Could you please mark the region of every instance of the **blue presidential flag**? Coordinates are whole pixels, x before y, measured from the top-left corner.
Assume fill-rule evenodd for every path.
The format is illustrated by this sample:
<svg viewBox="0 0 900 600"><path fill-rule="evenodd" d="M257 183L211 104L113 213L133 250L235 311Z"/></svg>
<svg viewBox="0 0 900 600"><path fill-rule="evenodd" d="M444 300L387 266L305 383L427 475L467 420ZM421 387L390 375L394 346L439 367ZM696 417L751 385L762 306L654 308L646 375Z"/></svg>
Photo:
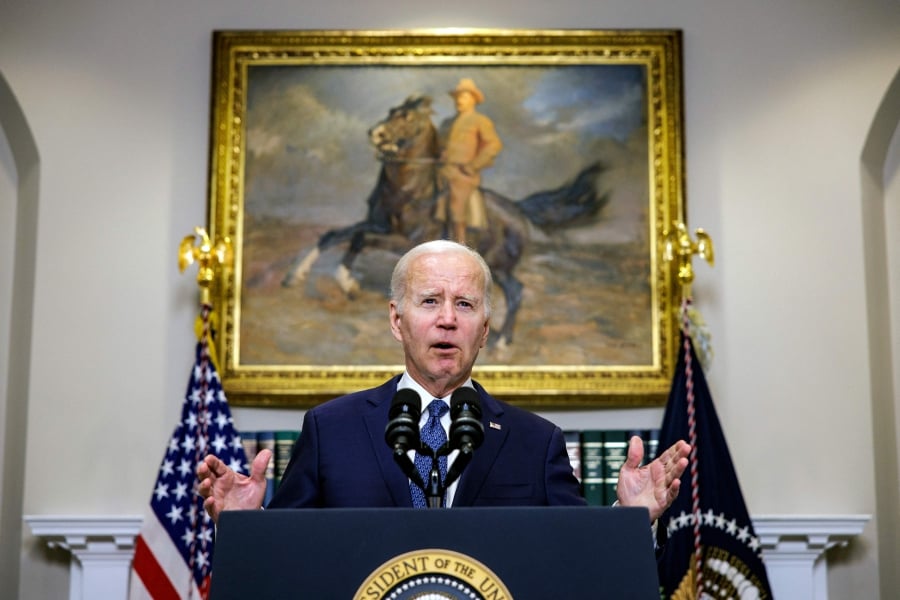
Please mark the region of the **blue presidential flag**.
<svg viewBox="0 0 900 600"><path fill-rule="evenodd" d="M147 599L202 599L208 597L214 540L214 524L203 508L203 500L196 492L196 470L201 460L209 453L214 453L234 470L245 475L248 471L247 461L240 437L234 427L229 407L210 353L209 338L209 308L204 306L200 339L196 347L196 357L183 403L181 419L168 442L158 473L141 531L136 541L130 584L130 600Z"/></svg>
<svg viewBox="0 0 900 600"><path fill-rule="evenodd" d="M659 520L660 538L667 538L658 564L662 598L667 600L730 599L772 599L772 594L763 561L760 541L755 534L704 375L695 351L689 329L685 324L676 371L660 433L659 449L666 449L681 438L693 445L688 467L683 475L679 496Z"/></svg>

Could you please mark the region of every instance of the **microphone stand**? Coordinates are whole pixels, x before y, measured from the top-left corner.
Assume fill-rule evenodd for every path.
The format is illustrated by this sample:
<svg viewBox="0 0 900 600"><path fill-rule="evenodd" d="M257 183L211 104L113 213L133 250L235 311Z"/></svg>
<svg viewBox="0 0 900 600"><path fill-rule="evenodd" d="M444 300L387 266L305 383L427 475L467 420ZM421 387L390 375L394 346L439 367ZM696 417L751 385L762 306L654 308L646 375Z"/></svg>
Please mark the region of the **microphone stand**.
<svg viewBox="0 0 900 600"><path fill-rule="evenodd" d="M453 464L449 468L445 479L441 482L439 463L440 457L449 455L452 450L448 441L435 451L426 444L422 443L418 452L423 455L430 456L432 460L432 465L427 484L423 485L417 470L413 468L409 478L424 492L428 508L441 508L445 506L445 495L448 487L457 480L474 455L474 448L472 443L462 443Z"/></svg>
<svg viewBox="0 0 900 600"><path fill-rule="evenodd" d="M401 445L394 448L392 455L395 461L400 467L404 474L418 487L424 491L425 485L418 471L413 463L409 458L405 449Z"/></svg>
<svg viewBox="0 0 900 600"><path fill-rule="evenodd" d="M438 455L432 455L432 468L430 474L427 488L425 493L427 504L427 508L443 508L445 490L440 479Z"/></svg>
<svg viewBox="0 0 900 600"><path fill-rule="evenodd" d="M449 487L460 476L462 472L471 460L474 454L473 444L467 443L460 446L459 452L453 463L448 470L447 476L445 482L445 486Z"/></svg>
<svg viewBox="0 0 900 600"><path fill-rule="evenodd" d="M432 461L432 465L427 484L422 486L421 480L418 476L414 479L411 477L414 483L422 489L426 499L427 508L441 508L445 506L445 496L447 487L450 483L449 478L441 482L439 462L440 457L446 456L450 453L451 449L447 442L435 451L425 443L422 443L418 451L420 454L431 457Z"/></svg>

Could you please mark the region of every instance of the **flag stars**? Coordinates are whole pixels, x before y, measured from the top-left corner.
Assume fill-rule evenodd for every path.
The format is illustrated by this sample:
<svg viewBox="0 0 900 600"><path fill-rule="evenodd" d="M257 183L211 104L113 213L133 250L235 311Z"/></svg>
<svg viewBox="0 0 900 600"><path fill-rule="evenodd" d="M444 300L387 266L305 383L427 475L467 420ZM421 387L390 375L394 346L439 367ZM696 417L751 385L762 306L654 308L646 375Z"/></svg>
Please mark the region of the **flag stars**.
<svg viewBox="0 0 900 600"><path fill-rule="evenodd" d="M186 459L182 459L179 464L178 469L180 476L183 478L191 476L193 472L192 462Z"/></svg>
<svg viewBox="0 0 900 600"><path fill-rule="evenodd" d="M187 495L187 483L181 481L176 484L174 492L175 498L180 501L183 498Z"/></svg>
<svg viewBox="0 0 900 600"><path fill-rule="evenodd" d="M160 472L162 477L168 477L174 474L174 464L172 460L165 459L162 463L160 467Z"/></svg>
<svg viewBox="0 0 900 600"><path fill-rule="evenodd" d="M179 521L183 518L183 509L178 506L173 504L170 510L166 515L169 519L173 525Z"/></svg>
<svg viewBox="0 0 900 600"><path fill-rule="evenodd" d="M736 535L737 531L737 524L735 520L730 520L727 524L726 530L728 534L732 535L732 536Z"/></svg>
<svg viewBox="0 0 900 600"><path fill-rule="evenodd" d="M214 439L211 444L217 454L223 452L227 447L227 443L225 437L221 435L216 435Z"/></svg>
<svg viewBox="0 0 900 600"><path fill-rule="evenodd" d="M163 498L168 497L169 494L167 485L159 481L154 491L154 495L157 501L161 500Z"/></svg>
<svg viewBox="0 0 900 600"><path fill-rule="evenodd" d="M198 537L202 541L206 543L212 543L212 528L204 526L201 530Z"/></svg>
<svg viewBox="0 0 900 600"><path fill-rule="evenodd" d="M236 470L246 471L246 455L230 414L227 401L214 367L199 343L197 351L197 361L193 367L188 388L184 394L181 418L167 444L166 454L160 463L150 504L156 518L146 521L147 532L140 535L169 534L179 554L178 558L186 561L198 585L210 572L215 533L215 526L210 516L203 509L203 500L197 493L198 482L195 475L198 462L207 451L216 453L222 461ZM163 528L162 532L151 527ZM160 557L168 561L171 557Z"/></svg>
<svg viewBox="0 0 900 600"><path fill-rule="evenodd" d="M191 527L185 527L184 534L180 537L185 546L190 546L194 541L196 536L195 533Z"/></svg>

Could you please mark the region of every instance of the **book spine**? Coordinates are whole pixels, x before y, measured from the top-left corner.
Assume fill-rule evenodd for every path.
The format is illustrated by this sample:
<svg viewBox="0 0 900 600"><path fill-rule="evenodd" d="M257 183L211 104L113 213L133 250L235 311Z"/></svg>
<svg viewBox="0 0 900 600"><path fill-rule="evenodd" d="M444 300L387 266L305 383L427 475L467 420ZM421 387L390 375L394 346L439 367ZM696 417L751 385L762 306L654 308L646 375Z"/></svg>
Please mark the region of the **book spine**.
<svg viewBox="0 0 900 600"><path fill-rule="evenodd" d="M258 451L265 449L271 450L273 454L267 466L265 478L266 480L266 490L263 502L263 506L267 506L274 494L275 488L275 432L270 430L257 431Z"/></svg>
<svg viewBox="0 0 900 600"><path fill-rule="evenodd" d="M629 434L628 430L608 430L603 432L602 455L602 477L603 501L605 505L612 505L617 499L617 486L619 473L627 457L627 453Z"/></svg>
<svg viewBox="0 0 900 600"><path fill-rule="evenodd" d="M295 443L299 436L299 431L289 430L280 430L274 432L275 440L275 455L274 474L275 490L280 485L283 474L290 460Z"/></svg>
<svg viewBox="0 0 900 600"><path fill-rule="evenodd" d="M659 438L660 430L657 428L644 431L647 453L647 463L653 460L658 456L659 450Z"/></svg>
<svg viewBox="0 0 900 600"><path fill-rule="evenodd" d="M603 482L603 432L599 430L583 430L580 435L581 445L581 462L583 495L588 504L594 506L600 506L604 505Z"/></svg>
<svg viewBox="0 0 900 600"><path fill-rule="evenodd" d="M239 433L247 461L245 468L245 473L249 474L250 470L250 465L254 459L258 451L257 435L255 431L243 431Z"/></svg>
<svg viewBox="0 0 900 600"><path fill-rule="evenodd" d="M564 431L564 437L568 456L573 470L573 474L580 484L582 480L581 451L581 437L579 431L569 430L571 431Z"/></svg>

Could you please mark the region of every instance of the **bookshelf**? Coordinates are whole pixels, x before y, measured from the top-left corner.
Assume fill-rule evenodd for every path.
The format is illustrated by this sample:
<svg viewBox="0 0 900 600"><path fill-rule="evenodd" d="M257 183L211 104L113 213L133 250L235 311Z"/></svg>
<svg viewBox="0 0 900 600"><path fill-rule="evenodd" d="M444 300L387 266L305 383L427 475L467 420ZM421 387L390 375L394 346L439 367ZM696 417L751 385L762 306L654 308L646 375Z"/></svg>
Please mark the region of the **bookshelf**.
<svg viewBox="0 0 900 600"><path fill-rule="evenodd" d="M644 465L656 456L661 418L655 421L643 418L648 425L643 427L624 426L625 421L621 419L602 419L605 426L601 428L584 428L590 420L562 413L554 418L546 417L562 428L566 442L566 446L575 476L581 485L582 494L591 506L610 506L616 501L616 486L619 472L626 459L630 439L636 435L644 441ZM300 435L299 429L302 424L302 413L298 411L289 415L282 414L273 420L272 414L265 411L255 413L247 412L243 421L238 414L234 416L236 427L241 436L248 463L252 462L258 451L267 448L274 452L266 472L267 488L264 505L268 504L279 484L292 453L293 447ZM618 423L621 427L610 427L609 423ZM272 428L277 421L281 429ZM247 425L254 423L260 430ZM636 421L633 417L626 422L632 423Z"/></svg>

